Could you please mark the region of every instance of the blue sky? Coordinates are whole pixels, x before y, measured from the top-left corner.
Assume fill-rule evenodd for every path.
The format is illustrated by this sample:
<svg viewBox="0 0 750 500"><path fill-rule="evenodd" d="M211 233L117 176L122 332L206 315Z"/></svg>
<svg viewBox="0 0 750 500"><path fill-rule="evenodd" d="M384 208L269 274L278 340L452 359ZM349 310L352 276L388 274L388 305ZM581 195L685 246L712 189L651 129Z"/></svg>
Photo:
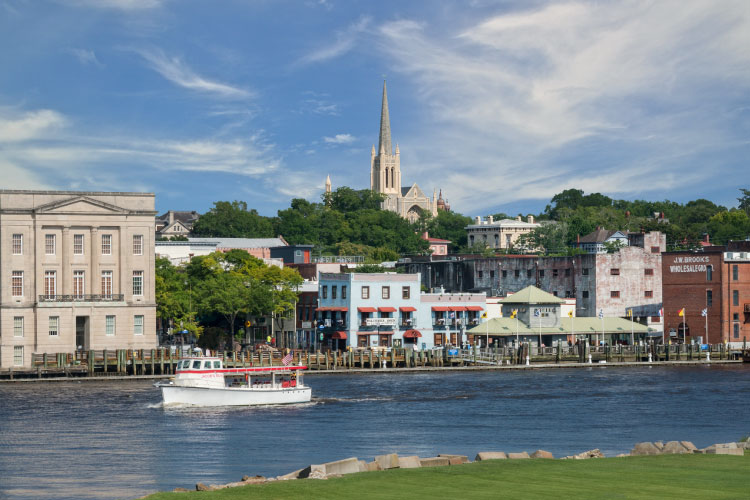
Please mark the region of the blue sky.
<svg viewBox="0 0 750 500"><path fill-rule="evenodd" d="M400 145L403 184L418 183L427 194L440 187L455 210L470 216L496 212L538 212L555 193L574 187L619 198L686 201L701 197L734 207L739 187L750 187L750 3L746 1L497 1L215 0L0 0L0 172L4 189L58 189L156 192L158 210L206 210L217 200L243 200L266 216L286 207L293 196L318 200L328 173L335 187L369 188L369 150L377 140L382 82L387 77L393 141Z"/></svg>

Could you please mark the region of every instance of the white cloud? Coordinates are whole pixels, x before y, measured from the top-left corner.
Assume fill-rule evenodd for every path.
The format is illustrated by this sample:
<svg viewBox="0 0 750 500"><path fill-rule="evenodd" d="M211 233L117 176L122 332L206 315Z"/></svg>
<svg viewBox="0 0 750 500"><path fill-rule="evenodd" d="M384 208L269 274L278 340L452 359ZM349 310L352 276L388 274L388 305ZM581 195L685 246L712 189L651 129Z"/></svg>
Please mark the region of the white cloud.
<svg viewBox="0 0 750 500"><path fill-rule="evenodd" d="M66 4L79 7L85 7L109 9L114 9L126 11L133 11L157 8L164 4L164 0L57 0Z"/></svg>
<svg viewBox="0 0 750 500"><path fill-rule="evenodd" d="M544 199L570 186L613 193L651 192L663 196L663 190L701 184L714 175L711 169L697 168L700 156L737 144L739 133L720 118L728 111L746 103L750 82L750 3L742 0L723 2L627 1L553 3L538 9L507 13L484 19L456 33L445 33L409 19L390 22L380 27L381 47L394 70L411 78L427 114L412 137L401 137L402 166L406 184L418 175L420 184L443 185L455 208L475 210L496 199L498 204L529 198ZM392 121L399 113L391 108Z"/></svg>
<svg viewBox="0 0 750 500"><path fill-rule="evenodd" d="M366 32L371 20L369 17L363 17L346 28L336 33L336 40L328 45L320 47L301 58L297 63L303 65L327 61L341 56L349 52L355 47L358 40L361 35Z"/></svg>
<svg viewBox="0 0 750 500"><path fill-rule="evenodd" d="M237 87L204 78L196 73L178 57L169 57L161 50L155 49L153 50L140 50L136 51L148 62L151 68L173 83L181 87L196 91L214 95L225 98L245 98L253 96L250 91Z"/></svg>
<svg viewBox="0 0 750 500"><path fill-rule="evenodd" d="M75 56L81 64L85 65L92 64L101 67L103 66L101 62L97 59L96 55L93 50L89 50L76 48L72 48L67 51Z"/></svg>
<svg viewBox="0 0 750 500"><path fill-rule="evenodd" d="M43 135L46 135L59 128L65 125L66 121L64 117L59 113L55 111L46 109L41 110L26 112L15 118L4 118L0 117L0 142L15 142L31 140ZM4 112L10 114L10 109Z"/></svg>
<svg viewBox="0 0 750 500"><path fill-rule="evenodd" d="M355 137L349 134L337 134L332 137L323 137L323 142L330 144L349 144L355 141L356 139Z"/></svg>

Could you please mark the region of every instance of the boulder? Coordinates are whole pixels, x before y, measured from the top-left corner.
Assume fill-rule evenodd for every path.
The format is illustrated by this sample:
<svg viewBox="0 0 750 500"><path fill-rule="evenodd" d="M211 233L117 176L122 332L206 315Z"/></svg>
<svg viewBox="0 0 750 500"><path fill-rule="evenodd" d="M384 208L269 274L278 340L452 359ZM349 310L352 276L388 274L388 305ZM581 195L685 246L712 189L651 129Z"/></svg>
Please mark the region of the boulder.
<svg viewBox="0 0 750 500"><path fill-rule="evenodd" d="M508 457L505 452L480 452L475 456L475 461L489 460L502 459L507 459Z"/></svg>
<svg viewBox="0 0 750 500"><path fill-rule="evenodd" d="M326 463L322 465L324 468L323 470L326 475L336 474L340 474L340 475L356 473L360 472L359 461L355 456L345 459Z"/></svg>
<svg viewBox="0 0 750 500"><path fill-rule="evenodd" d="M190 490L180 487L178 487L174 489L173 492L178 492L180 493L189 492Z"/></svg>
<svg viewBox="0 0 750 500"><path fill-rule="evenodd" d="M680 442L676 441L668 441L664 446L662 450L662 454L679 454L692 453L692 451L683 446Z"/></svg>
<svg viewBox="0 0 750 500"><path fill-rule="evenodd" d="M252 477L250 477L246 475L242 477L241 481L246 484L256 484L261 483L266 481L266 477L259 475Z"/></svg>
<svg viewBox="0 0 750 500"><path fill-rule="evenodd" d="M630 454L622 453L624 454L619 454L615 456L618 458L622 457L626 457L630 456Z"/></svg>
<svg viewBox="0 0 750 500"><path fill-rule="evenodd" d="M397 454L388 454L386 455L376 456L375 460L380 466L381 470L385 470L399 467L399 462Z"/></svg>
<svg viewBox="0 0 750 500"><path fill-rule="evenodd" d="M441 457L448 458L452 466L453 465L457 465L470 462L469 461L467 456L460 455L446 454L440 454L437 456Z"/></svg>
<svg viewBox="0 0 750 500"><path fill-rule="evenodd" d="M631 455L635 456L646 455L657 455L661 454L661 450L652 443L650 442L643 442L639 443L636 443L632 451L631 450Z"/></svg>
<svg viewBox="0 0 750 500"><path fill-rule="evenodd" d="M692 442L686 441L680 441L680 445L681 443L683 447L685 447L689 452L693 452L698 449L697 448Z"/></svg>
<svg viewBox="0 0 750 500"><path fill-rule="evenodd" d="M662 441L658 441L653 443L660 451L663 450L664 446L664 445Z"/></svg>
<svg viewBox="0 0 750 500"><path fill-rule="evenodd" d="M537 450L531 454L531 458L551 459L555 459L554 458L553 454L547 451L543 450Z"/></svg>
<svg viewBox="0 0 750 500"><path fill-rule="evenodd" d="M319 479L324 480L328 478L326 474L322 471L320 469L316 469L316 470L311 471L309 475L306 477L309 479Z"/></svg>
<svg viewBox="0 0 750 500"><path fill-rule="evenodd" d="M526 459L530 458L529 454L526 452L522 452L518 453L508 453L507 455L509 459Z"/></svg>
<svg viewBox="0 0 750 500"><path fill-rule="evenodd" d="M420 467L427 467L446 466L450 465L449 459L444 457L430 457L426 458L420 458Z"/></svg>
<svg viewBox="0 0 750 500"><path fill-rule="evenodd" d="M421 468L420 457L416 456L408 456L406 457L399 457L399 468L407 469L414 468Z"/></svg>
<svg viewBox="0 0 750 500"><path fill-rule="evenodd" d="M377 471L381 470L380 465L375 461L371 461L373 462L366 463L366 470L369 471Z"/></svg>
<svg viewBox="0 0 750 500"><path fill-rule="evenodd" d="M199 482L199 483L196 484L196 491L212 491L213 489L212 487Z"/></svg>
<svg viewBox="0 0 750 500"><path fill-rule="evenodd" d="M738 443L737 442L738 448L742 448L746 450L750 450L750 440L745 440L747 441L739 442Z"/></svg>
<svg viewBox="0 0 750 500"><path fill-rule="evenodd" d="M361 460L358 461L359 472L365 472L369 469L367 469L367 464L365 461Z"/></svg>
<svg viewBox="0 0 750 500"><path fill-rule="evenodd" d="M275 478L278 480L286 480L299 479L301 476L302 471L307 470L305 469L301 469L294 471L284 475L278 476Z"/></svg>
<svg viewBox="0 0 750 500"><path fill-rule="evenodd" d="M725 443L723 444L712 445L702 450L703 453L710 454L733 455L740 456L744 456L744 449L736 447L736 443ZM725 445L735 445L734 447Z"/></svg>
<svg viewBox="0 0 750 500"><path fill-rule="evenodd" d="M575 455L563 457L563 459L574 459L578 460L582 459L599 458L604 458L604 456L599 449L592 449L594 450L589 450Z"/></svg>

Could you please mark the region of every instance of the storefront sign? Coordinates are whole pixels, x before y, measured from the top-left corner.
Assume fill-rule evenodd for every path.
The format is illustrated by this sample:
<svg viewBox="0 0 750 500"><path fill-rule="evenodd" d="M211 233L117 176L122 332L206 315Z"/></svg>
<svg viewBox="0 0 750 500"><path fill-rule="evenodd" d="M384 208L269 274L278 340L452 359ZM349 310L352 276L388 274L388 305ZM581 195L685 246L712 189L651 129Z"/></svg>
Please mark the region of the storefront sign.
<svg viewBox="0 0 750 500"><path fill-rule="evenodd" d="M396 318L366 318L366 326L396 326Z"/></svg>

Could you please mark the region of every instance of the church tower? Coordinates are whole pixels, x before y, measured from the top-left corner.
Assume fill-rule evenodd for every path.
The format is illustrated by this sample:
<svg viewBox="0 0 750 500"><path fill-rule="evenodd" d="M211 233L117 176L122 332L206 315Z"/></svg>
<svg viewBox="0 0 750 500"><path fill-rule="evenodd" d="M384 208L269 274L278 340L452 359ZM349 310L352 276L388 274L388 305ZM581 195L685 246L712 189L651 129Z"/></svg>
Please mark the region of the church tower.
<svg viewBox="0 0 750 500"><path fill-rule="evenodd" d="M392 147L386 84L384 80L381 113L379 143L377 152L373 144L371 155L371 182L370 186L371 190L388 195L401 196L401 185L400 152L397 144L395 154L394 153Z"/></svg>

